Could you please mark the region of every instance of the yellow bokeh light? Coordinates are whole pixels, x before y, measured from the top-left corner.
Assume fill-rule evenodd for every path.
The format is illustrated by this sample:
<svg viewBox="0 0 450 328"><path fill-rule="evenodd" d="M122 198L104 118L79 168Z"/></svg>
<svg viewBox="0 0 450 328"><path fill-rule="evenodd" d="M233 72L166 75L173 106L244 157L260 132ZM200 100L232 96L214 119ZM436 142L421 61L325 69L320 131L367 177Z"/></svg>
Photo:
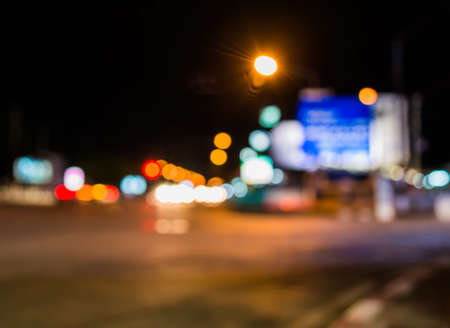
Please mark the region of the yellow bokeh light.
<svg viewBox="0 0 450 328"><path fill-rule="evenodd" d="M157 163L161 166L159 167L163 168L168 164L167 161L166 161L162 159L158 160L157 159Z"/></svg>
<svg viewBox="0 0 450 328"><path fill-rule="evenodd" d="M178 169L177 168L174 164L168 164L163 168L162 173L163 177L168 180L172 180L176 177Z"/></svg>
<svg viewBox="0 0 450 328"><path fill-rule="evenodd" d="M191 177L191 181L195 186L204 185L206 182L206 180L203 175L197 173L193 173Z"/></svg>
<svg viewBox="0 0 450 328"><path fill-rule="evenodd" d="M180 182L183 181L186 177L187 174L185 169L181 167L176 167L177 170L176 173L175 177L172 179L176 182Z"/></svg>
<svg viewBox="0 0 450 328"><path fill-rule="evenodd" d="M213 186L220 186L224 184L224 179L223 179L219 177L213 177L208 180L207 185L208 186L212 187Z"/></svg>
<svg viewBox="0 0 450 328"><path fill-rule="evenodd" d="M224 164L227 160L227 154L224 150L218 149L214 149L210 154L210 159L212 163L219 166Z"/></svg>
<svg viewBox="0 0 450 328"><path fill-rule="evenodd" d="M168 174L170 170L170 167L174 165L171 164L169 164L165 165L162 169L162 174L165 179L168 179Z"/></svg>
<svg viewBox="0 0 450 328"><path fill-rule="evenodd" d="M367 87L362 89L361 89L358 96L360 101L365 105L373 105L377 101L378 95L376 91L372 88Z"/></svg>
<svg viewBox="0 0 450 328"><path fill-rule="evenodd" d="M278 67L276 61L272 58L268 56L261 56L257 57L254 63L254 68L255 66L256 71L262 75L267 76L274 74L276 72Z"/></svg>
<svg viewBox="0 0 450 328"><path fill-rule="evenodd" d="M92 188L92 197L96 200L102 200L106 197L107 193L107 188L105 185L101 184L95 184Z"/></svg>
<svg viewBox="0 0 450 328"><path fill-rule="evenodd" d="M175 180L176 176L177 178L178 173L181 168L176 166L173 167L172 166L169 172L168 176L170 180Z"/></svg>
<svg viewBox="0 0 450 328"><path fill-rule="evenodd" d="M92 186L87 184L84 184L76 193L76 198L81 201L88 202L92 200L93 199L92 190Z"/></svg>
<svg viewBox="0 0 450 328"><path fill-rule="evenodd" d="M221 149L225 149L229 148L232 142L230 135L224 132L221 132L217 134L214 139L214 144L217 148Z"/></svg>
<svg viewBox="0 0 450 328"><path fill-rule="evenodd" d="M184 179L187 180L192 181L192 177L194 173L192 171L185 169L185 175Z"/></svg>

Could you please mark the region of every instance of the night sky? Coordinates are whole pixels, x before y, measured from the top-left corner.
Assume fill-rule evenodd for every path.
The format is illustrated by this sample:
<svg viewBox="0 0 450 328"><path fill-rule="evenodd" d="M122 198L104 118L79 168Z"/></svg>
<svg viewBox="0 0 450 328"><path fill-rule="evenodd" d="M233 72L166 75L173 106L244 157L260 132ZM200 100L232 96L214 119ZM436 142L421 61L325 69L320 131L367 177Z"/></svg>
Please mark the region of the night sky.
<svg viewBox="0 0 450 328"><path fill-rule="evenodd" d="M3 43L5 73L2 109L3 168L13 154L35 154L43 150L61 153L69 164L89 164L101 178L126 173L147 157L165 158L187 168L202 171L208 166L208 154L212 147L212 138L218 131L229 131L234 138L232 157L247 143L248 132L257 127L258 110L265 104L276 104L281 107L284 118L294 118L298 89L308 86L317 86L334 88L338 93L356 93L362 86L371 86L380 91L392 91L391 62L391 40L399 37L404 43L404 93L420 92L424 97L423 132L427 147L423 157L425 167L437 168L450 161L449 139L450 52L448 46L450 7L446 2L424 2L420 5L378 1L367 3L352 1L263 1L245 2L237 1L201 3L187 2L181 5L169 1L155 4L116 6L96 6L64 3L58 6L17 4L5 10L3 20L7 36ZM255 94L249 92L246 74L251 68L251 59L262 52L269 53L279 60L280 72ZM7 147L12 112L23 113L23 137L14 151Z"/></svg>

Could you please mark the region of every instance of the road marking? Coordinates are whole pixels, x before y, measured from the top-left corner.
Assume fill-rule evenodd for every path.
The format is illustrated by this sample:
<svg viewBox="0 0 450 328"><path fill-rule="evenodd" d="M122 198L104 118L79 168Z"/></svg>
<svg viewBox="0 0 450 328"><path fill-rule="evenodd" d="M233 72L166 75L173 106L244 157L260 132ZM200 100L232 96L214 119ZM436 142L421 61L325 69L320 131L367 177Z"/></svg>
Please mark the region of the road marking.
<svg viewBox="0 0 450 328"><path fill-rule="evenodd" d="M416 267L407 271L399 277L389 283L379 292L362 299L353 304L344 312L342 316L331 325L330 328L363 328L368 326L385 307L388 301L406 294L412 292L416 285L430 276L435 271L445 266L450 266L450 258L436 260L427 266Z"/></svg>

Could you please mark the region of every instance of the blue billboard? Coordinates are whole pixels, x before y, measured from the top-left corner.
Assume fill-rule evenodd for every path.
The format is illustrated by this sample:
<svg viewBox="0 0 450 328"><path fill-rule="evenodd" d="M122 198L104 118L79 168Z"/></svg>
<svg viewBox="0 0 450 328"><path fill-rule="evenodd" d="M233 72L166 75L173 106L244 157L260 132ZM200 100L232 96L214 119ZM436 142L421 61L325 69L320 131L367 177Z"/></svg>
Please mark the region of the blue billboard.
<svg viewBox="0 0 450 328"><path fill-rule="evenodd" d="M300 100L297 109L297 120L303 129L303 139L299 146L303 156L302 162L298 166L307 169L314 169L318 167L355 170L363 170L371 168L370 149L370 129L373 113L371 107L363 104L355 96L327 96L313 99L305 98Z"/></svg>

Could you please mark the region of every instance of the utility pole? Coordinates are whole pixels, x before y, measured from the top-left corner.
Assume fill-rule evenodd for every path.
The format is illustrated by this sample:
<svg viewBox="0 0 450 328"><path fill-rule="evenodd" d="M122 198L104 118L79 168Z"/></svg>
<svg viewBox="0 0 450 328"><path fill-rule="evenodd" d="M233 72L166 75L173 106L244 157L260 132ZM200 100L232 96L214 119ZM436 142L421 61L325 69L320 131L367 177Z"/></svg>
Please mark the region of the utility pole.
<svg viewBox="0 0 450 328"><path fill-rule="evenodd" d="M421 130L421 113L423 101L423 96L419 93L414 93L412 96L408 97L409 111L409 118L410 130L409 134L410 142L410 152L411 156L410 161L410 165L416 169L421 170L421 164L422 143ZM403 34L399 34L391 41L391 61L392 83L393 91L400 94L405 93L404 70L404 54L405 38Z"/></svg>
<svg viewBox="0 0 450 328"><path fill-rule="evenodd" d="M392 83L393 91L400 93L404 92L404 80L403 76L404 70L404 42L401 37L397 36L391 41L391 63Z"/></svg>

